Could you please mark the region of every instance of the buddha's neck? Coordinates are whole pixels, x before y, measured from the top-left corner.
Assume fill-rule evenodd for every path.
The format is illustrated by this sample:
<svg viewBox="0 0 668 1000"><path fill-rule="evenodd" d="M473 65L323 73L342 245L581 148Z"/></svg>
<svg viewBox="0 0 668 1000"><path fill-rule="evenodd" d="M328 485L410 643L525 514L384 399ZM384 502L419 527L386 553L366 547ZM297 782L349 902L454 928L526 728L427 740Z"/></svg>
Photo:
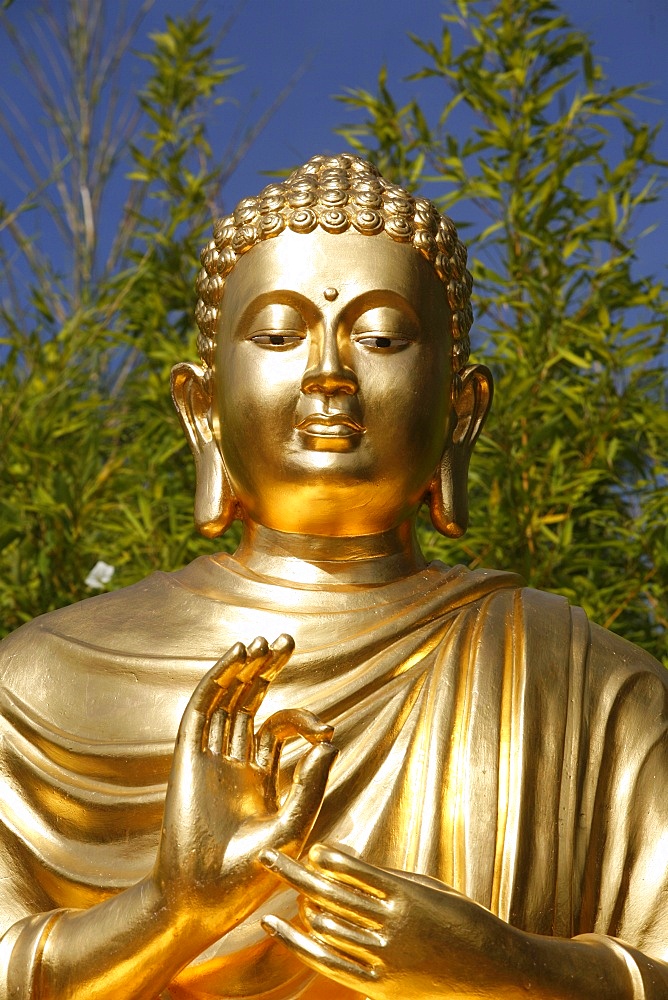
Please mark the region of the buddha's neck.
<svg viewBox="0 0 668 1000"><path fill-rule="evenodd" d="M426 564L418 545L413 521L406 522L397 528L380 534L354 537L313 536L281 532L245 521L241 541L234 558L242 566L256 575L296 585L317 587L380 586L408 576L423 568Z"/></svg>

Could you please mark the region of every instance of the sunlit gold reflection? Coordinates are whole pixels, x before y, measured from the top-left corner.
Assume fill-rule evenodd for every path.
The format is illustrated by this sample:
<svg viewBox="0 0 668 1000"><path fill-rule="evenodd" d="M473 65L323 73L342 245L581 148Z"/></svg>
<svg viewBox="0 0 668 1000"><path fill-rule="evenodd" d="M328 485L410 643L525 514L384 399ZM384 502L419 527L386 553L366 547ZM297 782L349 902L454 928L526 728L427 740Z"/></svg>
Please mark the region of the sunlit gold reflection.
<svg viewBox="0 0 668 1000"><path fill-rule="evenodd" d="M42 617L2 643L0 714L0 1000L204 1000L211 997L280 1000L487 998L668 998L667 704L665 675L650 657L595 625L561 598L527 589L514 574L425 563L414 535L417 509L426 502L435 528L451 538L467 529L467 464L491 402L491 376L483 366L468 366L471 280L454 226L428 202L388 183L356 156L320 157L216 223L198 281L199 364L176 365L171 389L196 464L195 522L211 538L241 517L243 538L235 556L204 556L183 569Z"/></svg>

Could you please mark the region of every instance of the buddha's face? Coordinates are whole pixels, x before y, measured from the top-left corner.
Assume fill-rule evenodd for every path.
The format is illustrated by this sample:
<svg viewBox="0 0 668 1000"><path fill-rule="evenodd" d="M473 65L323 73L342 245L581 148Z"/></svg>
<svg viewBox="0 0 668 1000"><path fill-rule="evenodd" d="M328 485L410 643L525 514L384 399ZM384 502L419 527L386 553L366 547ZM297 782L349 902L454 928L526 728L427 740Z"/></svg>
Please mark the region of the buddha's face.
<svg viewBox="0 0 668 1000"><path fill-rule="evenodd" d="M335 236L318 229L308 236L287 231L254 247L237 264L227 279L221 312L214 375L213 422L233 489L246 514L258 523L283 531L328 535L365 535L392 529L415 513L439 462L448 433L450 388L450 316L444 287L427 262L412 246L396 243L383 234L371 237L349 232Z"/></svg>

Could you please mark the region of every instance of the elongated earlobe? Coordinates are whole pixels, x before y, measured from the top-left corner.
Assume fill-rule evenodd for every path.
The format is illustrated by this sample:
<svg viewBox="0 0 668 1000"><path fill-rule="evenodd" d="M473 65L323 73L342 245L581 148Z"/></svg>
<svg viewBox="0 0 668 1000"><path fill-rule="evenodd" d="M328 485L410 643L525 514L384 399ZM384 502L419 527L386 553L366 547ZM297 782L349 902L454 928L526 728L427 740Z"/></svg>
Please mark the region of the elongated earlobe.
<svg viewBox="0 0 668 1000"><path fill-rule="evenodd" d="M437 531L447 537L460 538L467 530L469 517L468 496L468 472L471 453L483 426L491 404L493 392L493 382L490 370L480 364L465 369L453 378L452 403L452 428L438 468L430 485L428 500L432 523Z"/></svg>
<svg viewBox="0 0 668 1000"><path fill-rule="evenodd" d="M453 473L450 454L445 452L432 482L429 493L429 510L432 523L435 529L445 537L456 538L461 537L465 532L468 526L468 496L463 501L455 496L455 484L456 478Z"/></svg>
<svg viewBox="0 0 668 1000"><path fill-rule="evenodd" d="M196 457L196 486L194 510L194 522L199 533L208 538L212 538L222 535L230 526L237 515L237 503L217 443L213 442L204 449L199 461Z"/></svg>
<svg viewBox="0 0 668 1000"><path fill-rule="evenodd" d="M213 434L210 417L211 405L210 372L196 365L182 363L172 368L171 379L172 397L195 460L196 484L194 519L197 530L207 538L217 537L225 532L237 515L237 502L226 471L218 443Z"/></svg>

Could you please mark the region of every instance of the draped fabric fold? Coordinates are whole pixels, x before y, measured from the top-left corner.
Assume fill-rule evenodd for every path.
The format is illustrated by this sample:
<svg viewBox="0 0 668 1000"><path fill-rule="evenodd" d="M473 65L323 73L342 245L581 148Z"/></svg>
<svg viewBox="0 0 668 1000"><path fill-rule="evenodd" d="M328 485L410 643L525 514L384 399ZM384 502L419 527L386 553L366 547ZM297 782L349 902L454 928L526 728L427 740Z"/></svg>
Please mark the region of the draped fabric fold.
<svg viewBox="0 0 668 1000"><path fill-rule="evenodd" d="M140 584L39 618L7 639L0 650L3 689L0 698L0 929L0 961L5 979L24 966L22 999L31 997L31 961L35 961L54 909L89 907L143 878L154 862L175 733L187 699L203 674L233 642L288 632L296 639L296 653L270 690L261 718L283 707L306 707L335 726L335 741L341 749L312 839L340 843L374 865L435 876L524 930L547 935L607 934L634 947L617 944L649 998L668 995L668 972L656 961L643 971L643 961L668 959L668 799L667 686L660 668L651 657L594 625L561 598L525 589L514 575L433 566L391 585L345 592L303 590L295 608L294 589L254 578L225 556L198 560L177 574L157 574ZM351 996L290 961L263 935L257 914L187 968L169 989L173 998L236 997L278 1000ZM289 914L296 902L286 890L266 904L265 910ZM292 743L283 756L282 775L286 785L302 748Z"/></svg>

